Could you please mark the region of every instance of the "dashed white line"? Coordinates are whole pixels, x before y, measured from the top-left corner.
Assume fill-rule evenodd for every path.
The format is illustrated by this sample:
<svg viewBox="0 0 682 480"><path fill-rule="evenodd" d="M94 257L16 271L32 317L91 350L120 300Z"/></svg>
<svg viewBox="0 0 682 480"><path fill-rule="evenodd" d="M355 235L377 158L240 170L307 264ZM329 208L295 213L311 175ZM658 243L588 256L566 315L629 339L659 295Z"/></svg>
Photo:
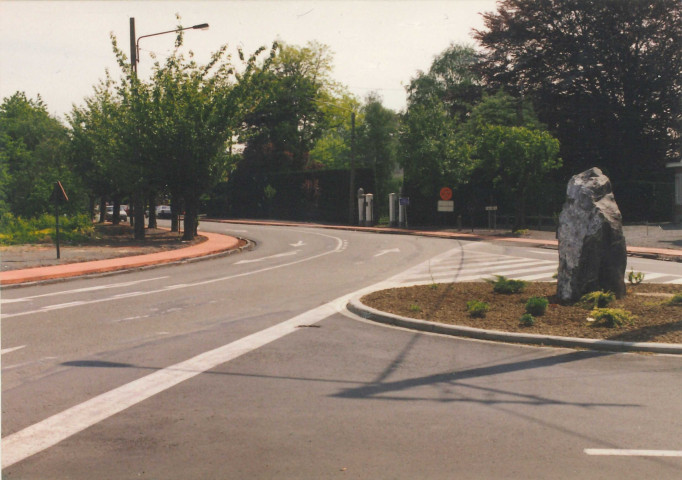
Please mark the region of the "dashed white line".
<svg viewBox="0 0 682 480"><path fill-rule="evenodd" d="M25 348L25 345L24 345L16 347L8 348L0 350L0 354L5 355L3 354L11 353L11 352Z"/></svg>
<svg viewBox="0 0 682 480"><path fill-rule="evenodd" d="M584 451L587 455L600 456L636 456L659 457L682 457L682 450L646 450L624 449L585 449Z"/></svg>

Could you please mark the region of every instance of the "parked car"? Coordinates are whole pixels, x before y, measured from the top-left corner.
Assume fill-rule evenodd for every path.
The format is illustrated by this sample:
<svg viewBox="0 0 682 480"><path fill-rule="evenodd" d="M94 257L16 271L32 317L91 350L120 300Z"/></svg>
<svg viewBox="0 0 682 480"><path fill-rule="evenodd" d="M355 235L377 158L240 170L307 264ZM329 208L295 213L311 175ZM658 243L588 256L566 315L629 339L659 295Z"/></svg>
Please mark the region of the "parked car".
<svg viewBox="0 0 682 480"><path fill-rule="evenodd" d="M112 221L113 219L113 215L114 209L113 211L114 206L107 206L106 209L105 216L105 220L108 221ZM126 221L128 220L128 216L125 210L121 207L119 213L119 217L121 221Z"/></svg>
<svg viewBox="0 0 682 480"><path fill-rule="evenodd" d="M170 206L164 205L160 206L156 206L156 217L162 219L169 219L172 217L171 210Z"/></svg>

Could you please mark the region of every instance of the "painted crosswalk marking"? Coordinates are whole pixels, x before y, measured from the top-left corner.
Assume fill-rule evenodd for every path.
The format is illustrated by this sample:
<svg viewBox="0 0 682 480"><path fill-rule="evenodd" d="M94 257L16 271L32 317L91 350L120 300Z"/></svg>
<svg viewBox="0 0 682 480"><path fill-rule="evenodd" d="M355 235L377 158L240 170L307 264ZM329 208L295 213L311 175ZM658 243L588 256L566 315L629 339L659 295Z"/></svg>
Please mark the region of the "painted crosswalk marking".
<svg viewBox="0 0 682 480"><path fill-rule="evenodd" d="M549 282L556 281L556 276L558 269L558 259L553 260L524 257L503 254L478 252L465 250L462 252L452 252L447 256L442 256L417 269L412 269L404 273L399 280L401 284L419 284L478 281L498 275L510 278L529 281L544 281ZM682 275L676 275L665 273L643 271L644 277L644 282L651 282L673 284L682 284Z"/></svg>

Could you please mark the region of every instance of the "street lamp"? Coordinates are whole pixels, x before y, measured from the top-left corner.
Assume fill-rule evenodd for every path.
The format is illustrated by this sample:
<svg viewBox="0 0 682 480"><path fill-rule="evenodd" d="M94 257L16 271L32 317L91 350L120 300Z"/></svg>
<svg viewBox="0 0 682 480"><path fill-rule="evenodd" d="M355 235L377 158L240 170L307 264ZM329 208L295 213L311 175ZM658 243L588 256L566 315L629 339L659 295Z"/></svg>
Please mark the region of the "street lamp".
<svg viewBox="0 0 682 480"><path fill-rule="evenodd" d="M130 31L131 53L131 65L135 73L137 73L137 63L139 63L139 41L143 38L161 35L171 33L176 33L184 30L188 30L192 29L197 30L205 30L209 28L209 24L207 23L198 24L190 27L185 27L141 36L136 39L135 34L135 20L132 16L130 19Z"/></svg>
<svg viewBox="0 0 682 480"><path fill-rule="evenodd" d="M135 21L134 17L130 17L130 38L132 82L137 82L137 65L139 62L139 41L143 38L170 33L176 33L184 30L195 29L199 29L204 30L209 28L208 23L199 24L189 27L179 28L172 30L141 36L136 39L135 32ZM133 210L134 214L131 218L131 225L134 225L134 233L135 239L144 239L144 210L143 191L137 191L133 197ZM135 155L137 156L141 153L136 150Z"/></svg>

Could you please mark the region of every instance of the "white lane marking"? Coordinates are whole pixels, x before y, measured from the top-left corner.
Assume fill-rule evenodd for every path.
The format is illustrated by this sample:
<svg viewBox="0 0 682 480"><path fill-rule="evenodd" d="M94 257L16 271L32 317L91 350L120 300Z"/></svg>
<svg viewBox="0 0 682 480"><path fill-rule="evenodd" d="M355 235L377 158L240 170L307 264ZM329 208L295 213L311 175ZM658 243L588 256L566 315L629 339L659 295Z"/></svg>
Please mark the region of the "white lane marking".
<svg viewBox="0 0 682 480"><path fill-rule="evenodd" d="M48 306L41 308L41 311L48 311L61 309L85 304L87 302L81 301L76 301L72 302L64 303L60 304L56 304Z"/></svg>
<svg viewBox="0 0 682 480"><path fill-rule="evenodd" d="M108 284L104 285L60 291L38 295L14 299L1 299L0 303L8 303L23 302L38 298L61 295L87 292L132 286L141 283L170 278L167 276L161 276L147 279L132 281Z"/></svg>
<svg viewBox="0 0 682 480"><path fill-rule="evenodd" d="M399 253L401 249L397 248L392 248L394 249L388 249L382 250L378 253L373 256L375 257L379 257L385 255L389 253Z"/></svg>
<svg viewBox="0 0 682 480"><path fill-rule="evenodd" d="M393 285L402 273L384 281L343 296L288 320L230 343L153 373L93 398L21 430L2 438L1 447L3 469L44 450L132 406L193 377L252 351L298 330L300 325L313 325L334 314L343 311L348 301L354 297ZM450 254L459 248L455 248L445 253Z"/></svg>
<svg viewBox="0 0 682 480"><path fill-rule="evenodd" d="M273 255L265 257L257 258L258 259L242 260L234 263L236 265L254 263L265 261L270 259L283 257L295 255L299 253L297 249L296 251L292 251Z"/></svg>
<svg viewBox="0 0 682 480"><path fill-rule="evenodd" d="M0 354L5 355L3 354L9 353L14 351L19 350L26 347L26 345L24 345L20 346L11 348L8 348L0 350Z"/></svg>
<svg viewBox="0 0 682 480"><path fill-rule="evenodd" d="M150 295L180 288L188 288L220 282L270 271L290 266L309 261L331 254L339 252L344 250L346 245L344 241L337 237L315 232L308 232L308 233L325 237L335 239L337 243L334 249L287 263L266 267L251 271L238 274L230 275L213 279L200 281L189 284L183 284L166 286L158 289L141 292L137 295ZM49 310L41 309L34 310L2 315L3 320L37 313L43 313ZM87 301L83 301L80 305L87 305L105 302L119 299L122 297L112 296ZM66 308L74 305L62 304L59 308ZM55 311L55 308L50 309Z"/></svg>
<svg viewBox="0 0 682 480"><path fill-rule="evenodd" d="M682 450L646 450L624 449L585 449L584 451L587 455L604 456L638 456L661 457L682 457Z"/></svg>
<svg viewBox="0 0 682 480"><path fill-rule="evenodd" d="M303 241L299 240L297 243L293 244L289 244L290 246L295 247L300 247L306 245Z"/></svg>

